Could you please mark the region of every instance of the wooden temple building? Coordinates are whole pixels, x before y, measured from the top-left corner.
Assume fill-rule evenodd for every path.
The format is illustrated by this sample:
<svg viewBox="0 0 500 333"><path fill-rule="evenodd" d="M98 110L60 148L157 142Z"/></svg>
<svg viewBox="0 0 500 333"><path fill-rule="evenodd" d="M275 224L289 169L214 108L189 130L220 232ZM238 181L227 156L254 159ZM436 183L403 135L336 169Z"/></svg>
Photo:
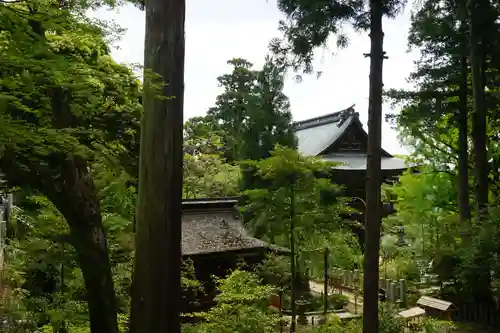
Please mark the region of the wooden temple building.
<svg viewBox="0 0 500 333"><path fill-rule="evenodd" d="M344 196L353 198L352 205L361 214L354 214L349 217L360 222L364 222L366 168L367 162L367 151L368 135L359 119L359 115L354 109L354 105L344 110L294 123L295 131L298 141L298 151L305 156L321 156L324 160L341 163L334 167L333 181L344 187ZM383 182L391 182L404 172L409 167L404 160L394 157L382 148L381 153L382 158L381 165ZM385 203L382 208L383 216L394 212L391 203ZM355 231L360 237L361 244L363 242L363 236L360 230Z"/></svg>
<svg viewBox="0 0 500 333"><path fill-rule="evenodd" d="M190 312L206 309L213 305L213 301L216 294L216 287L213 276L223 277L236 268L251 269L257 264L263 261L269 253L283 254L290 253L288 249L277 247L249 235L243 224L237 205L239 197L228 197L226 198L194 199L183 200L182 207L182 253L183 259L190 259L193 263L196 279L203 284L203 294L192 295L188 292L184 295L183 312Z"/></svg>
<svg viewBox="0 0 500 333"><path fill-rule="evenodd" d="M242 262L250 266L261 262L268 253L287 253L288 250L265 242L249 235L244 226L237 208L238 197L228 198L194 199L187 199L183 201L182 210L182 257L191 259L194 265L196 277L200 281L209 281L213 275L223 276Z"/></svg>

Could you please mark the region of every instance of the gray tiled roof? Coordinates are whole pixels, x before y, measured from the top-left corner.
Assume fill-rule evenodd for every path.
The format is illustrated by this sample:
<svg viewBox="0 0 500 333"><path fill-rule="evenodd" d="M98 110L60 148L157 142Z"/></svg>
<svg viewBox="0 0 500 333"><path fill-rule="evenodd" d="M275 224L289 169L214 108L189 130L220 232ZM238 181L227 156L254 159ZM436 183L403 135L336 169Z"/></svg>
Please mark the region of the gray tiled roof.
<svg viewBox="0 0 500 333"><path fill-rule="evenodd" d="M298 140L298 149L300 153L306 156L316 156L322 153L327 148L339 139L345 132L356 116L354 110L353 106L341 111L310 119L294 123L295 133Z"/></svg>
<svg viewBox="0 0 500 333"><path fill-rule="evenodd" d="M347 153L343 154L337 154L323 155L322 158L326 161L343 163L341 165L335 166L335 169L344 170L366 170L367 160L367 154L351 153ZM408 169L412 165L407 164L405 160L393 157L381 157L381 170L403 170Z"/></svg>
<svg viewBox="0 0 500 333"><path fill-rule="evenodd" d="M295 133L298 140L298 150L302 155L309 156L316 156L320 155L324 160L334 162L339 162L343 164L334 168L341 170L366 170L366 154L360 153L347 153L323 155L324 151L342 137L350 126L358 126L364 131L358 117L354 105L344 110L318 117L294 123ZM381 166L382 170L404 170L410 167L404 160L398 158L392 157L389 153L382 149L382 155Z"/></svg>
<svg viewBox="0 0 500 333"><path fill-rule="evenodd" d="M183 201L182 234L182 253L187 256L194 255L235 251L241 250L264 249L268 249L287 252L287 250L276 247L249 235L238 216L235 206L238 200L232 198L222 198L218 199L209 199L189 200Z"/></svg>

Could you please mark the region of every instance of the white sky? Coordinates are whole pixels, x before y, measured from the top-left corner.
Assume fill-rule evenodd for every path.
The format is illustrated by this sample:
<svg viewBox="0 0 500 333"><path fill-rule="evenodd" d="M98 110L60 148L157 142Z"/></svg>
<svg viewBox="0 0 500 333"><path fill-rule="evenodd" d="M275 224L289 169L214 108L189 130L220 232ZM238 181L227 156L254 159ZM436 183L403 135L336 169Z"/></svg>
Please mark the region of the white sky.
<svg viewBox="0 0 500 333"><path fill-rule="evenodd" d="M278 21L283 18L276 5L276 0L187 0L186 26L185 119L205 114L221 90L215 78L229 71L226 61L236 57L244 58L255 64L257 69L261 66L268 51L269 40L280 35L277 29ZM369 39L367 34L349 32L350 44L347 49L337 50L332 44L332 49L318 52L317 69L322 71L323 75L318 79L314 75L305 77L301 83L297 83L290 77L285 84L285 92L290 99L294 120L301 120L337 111L355 104L366 130L368 103L369 59L362 55L369 52ZM384 25L385 36L384 48L390 58L384 62L384 87L389 88L400 88L409 87L405 80L412 69L416 54L407 52L407 34L409 27L409 8L395 20L385 20ZM115 11L100 10L94 14L101 19L112 20L127 31L121 40L115 45L119 48L112 50L115 60L122 63L142 63L144 38L145 18L144 13L132 6L128 5ZM384 121L383 128L383 147L391 153L406 153L397 140L397 133ZM389 105L384 105L384 113L392 112Z"/></svg>

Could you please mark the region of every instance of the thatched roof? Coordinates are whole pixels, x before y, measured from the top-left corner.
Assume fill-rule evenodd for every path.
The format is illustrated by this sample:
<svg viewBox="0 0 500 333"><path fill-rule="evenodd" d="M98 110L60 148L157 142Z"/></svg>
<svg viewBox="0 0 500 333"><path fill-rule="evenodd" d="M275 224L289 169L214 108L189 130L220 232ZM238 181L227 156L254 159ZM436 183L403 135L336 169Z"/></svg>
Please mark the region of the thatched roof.
<svg viewBox="0 0 500 333"><path fill-rule="evenodd" d="M183 201L182 234L182 253L186 256L205 254L250 250L251 251L265 250L267 249L282 252L287 250L276 247L256 238L250 236L244 227L242 222L239 218L239 213L236 208L237 198L219 198L215 199L189 199Z"/></svg>

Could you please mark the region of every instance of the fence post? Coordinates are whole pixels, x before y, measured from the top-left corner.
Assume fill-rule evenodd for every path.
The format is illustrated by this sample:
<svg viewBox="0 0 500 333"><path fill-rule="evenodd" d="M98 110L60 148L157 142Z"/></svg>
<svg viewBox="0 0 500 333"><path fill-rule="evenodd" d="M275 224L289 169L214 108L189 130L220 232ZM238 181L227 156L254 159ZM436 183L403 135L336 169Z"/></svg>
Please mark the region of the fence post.
<svg viewBox="0 0 500 333"><path fill-rule="evenodd" d="M390 303L391 301L394 305L396 302L396 284L391 280L389 288L389 295Z"/></svg>
<svg viewBox="0 0 500 333"><path fill-rule="evenodd" d="M407 305L407 295L406 280L404 279L400 279L399 283L400 295L401 305L402 307L406 307Z"/></svg>
<svg viewBox="0 0 500 333"><path fill-rule="evenodd" d="M328 306L328 278L329 280L328 273L328 261L329 249L325 247L324 252L324 311L325 319L327 314Z"/></svg>

